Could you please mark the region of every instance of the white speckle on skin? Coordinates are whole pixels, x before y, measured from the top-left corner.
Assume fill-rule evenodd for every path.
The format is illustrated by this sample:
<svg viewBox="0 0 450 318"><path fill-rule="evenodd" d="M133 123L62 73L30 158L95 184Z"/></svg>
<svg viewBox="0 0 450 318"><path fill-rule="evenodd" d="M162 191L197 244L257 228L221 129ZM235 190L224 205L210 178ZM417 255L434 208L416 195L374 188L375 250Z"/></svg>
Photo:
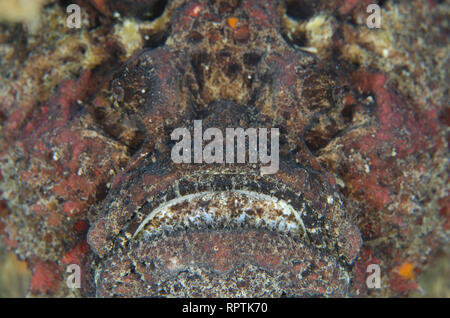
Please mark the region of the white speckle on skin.
<svg viewBox="0 0 450 318"><path fill-rule="evenodd" d="M244 213L242 214L237 218L237 222L240 224L244 222L246 217L246 214Z"/></svg>
<svg viewBox="0 0 450 318"><path fill-rule="evenodd" d="M169 257L169 262L168 267L170 270L174 270L178 268L179 266L178 262L178 258L176 257L171 257L170 259Z"/></svg>
<svg viewBox="0 0 450 318"><path fill-rule="evenodd" d="M328 204L333 204L334 202L334 200L332 196L328 196L327 200Z"/></svg>
<svg viewBox="0 0 450 318"><path fill-rule="evenodd" d="M396 150L394 147L391 154L393 157L396 157L397 153L396 154Z"/></svg>

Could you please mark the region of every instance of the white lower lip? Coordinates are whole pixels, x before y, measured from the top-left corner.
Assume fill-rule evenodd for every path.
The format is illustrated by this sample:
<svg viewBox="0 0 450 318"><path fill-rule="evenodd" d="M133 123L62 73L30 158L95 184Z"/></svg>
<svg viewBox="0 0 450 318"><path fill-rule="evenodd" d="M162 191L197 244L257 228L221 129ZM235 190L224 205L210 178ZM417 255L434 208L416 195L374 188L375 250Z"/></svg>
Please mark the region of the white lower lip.
<svg viewBox="0 0 450 318"><path fill-rule="evenodd" d="M238 227L247 224L256 227L263 227L276 232L302 238L305 236L306 231L302 220L300 216L300 212L296 210L286 201L275 197L251 191L241 190L235 190L231 191L213 191L196 193L179 197L166 202L155 209L145 218L132 237L136 238L141 231L145 234L151 234L158 231L161 226L169 227L173 227L173 224L182 224L186 227L192 226L194 227L200 223L209 226L225 221L230 227ZM187 204L188 208L181 211L172 208L179 204ZM210 201L215 203L213 206L195 205L202 202ZM234 203L233 214L232 216L229 206L230 198ZM151 225L153 221L158 221L158 224L162 224L160 227ZM254 210L259 209L259 216L252 215Z"/></svg>

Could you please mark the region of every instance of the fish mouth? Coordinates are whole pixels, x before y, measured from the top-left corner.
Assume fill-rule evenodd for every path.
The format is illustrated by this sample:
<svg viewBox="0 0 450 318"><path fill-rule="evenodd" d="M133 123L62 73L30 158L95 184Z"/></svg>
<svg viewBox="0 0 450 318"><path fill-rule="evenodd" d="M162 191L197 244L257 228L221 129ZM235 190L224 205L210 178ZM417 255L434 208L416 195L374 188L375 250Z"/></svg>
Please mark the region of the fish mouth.
<svg viewBox="0 0 450 318"><path fill-rule="evenodd" d="M158 169L151 170L147 167L142 178L133 179L146 181L151 177L160 180L158 187L147 187L144 183L132 182L128 191L118 190L123 195L117 197L104 208L110 211L96 223L89 233L89 242L101 258L96 271L96 283L97 297L151 297L155 296L176 297L292 297L326 296L339 297L347 295L350 282L349 268L343 258L348 254L350 259L359 245L359 235L343 216L338 196L319 187L321 183L311 183L310 189L302 182L300 170L289 171L285 166L277 176L261 176L257 173L220 173L185 171L181 173ZM130 209L127 195L134 194L142 198L142 205ZM117 226L121 216L132 216L125 225ZM109 248L103 250L105 243L112 242ZM127 214L123 211L134 211Z"/></svg>
<svg viewBox="0 0 450 318"><path fill-rule="evenodd" d="M193 230L197 231L206 229L225 230L264 229L284 236L288 236L297 241L307 239L305 227L301 218L301 211L297 211L286 201L273 196L246 190L235 190L233 191L209 191L186 195L168 201L149 213L133 235L134 238L143 237L147 239L167 233L185 230Z"/></svg>
<svg viewBox="0 0 450 318"><path fill-rule="evenodd" d="M165 202L150 212L133 234L133 258L140 260L134 265L142 280L146 281L153 294L174 297L260 297L301 296L317 296L329 293L344 294L348 283L348 274L340 268L339 260L331 253L319 252L309 244L306 230L301 217L302 211L294 208L288 201L269 195L247 190L230 190L226 191L207 191L185 195ZM298 295L299 289L307 292Z"/></svg>

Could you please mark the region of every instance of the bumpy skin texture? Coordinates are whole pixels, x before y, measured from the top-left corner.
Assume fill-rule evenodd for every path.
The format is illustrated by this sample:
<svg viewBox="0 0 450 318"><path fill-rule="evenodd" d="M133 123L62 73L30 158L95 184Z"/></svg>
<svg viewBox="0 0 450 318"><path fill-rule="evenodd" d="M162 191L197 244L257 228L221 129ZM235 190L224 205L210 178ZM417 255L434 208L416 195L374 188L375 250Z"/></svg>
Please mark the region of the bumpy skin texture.
<svg viewBox="0 0 450 318"><path fill-rule="evenodd" d="M66 265L74 263L82 266L82 296L338 296L398 295L417 288L410 266L417 270L438 246L448 242L448 203L445 159L447 152L444 130L446 114L444 107L411 101L394 93L387 74L355 64L348 56L347 44L359 43L348 23L336 21L334 38L316 57L295 45L303 35L289 31L280 1L170 1L163 16L170 21L158 24L170 26L157 35L170 34L163 45L138 51L123 64L115 60L114 54L123 56L113 35L98 36L109 50L100 66L87 70L81 68L78 79L65 81L47 102L36 108L32 100L17 104L8 96L2 100L1 192L5 200L1 210L7 244L28 261L33 271L30 293L40 295L67 295L73 293L64 285ZM132 237L139 225L152 210L175 197L206 191L226 191L247 190L284 199L300 212L308 239L299 240L262 229L186 229L151 239ZM274 175L259 176L259 166L241 165L173 164L170 158L170 134L176 127L190 127L194 119L202 119L204 127L280 127L280 170ZM90 17L108 32L115 10L125 17L148 18L161 7L159 2L139 0L120 1L90 0L79 4L90 5ZM337 19L356 18L368 2L343 1L288 1L288 12L301 21L323 12L333 13ZM368 290L365 283L367 264L381 264L382 290ZM15 86L9 94L18 94Z"/></svg>
<svg viewBox="0 0 450 318"><path fill-rule="evenodd" d="M135 243L129 240L137 227L150 212L161 204L176 197L204 191L246 190L275 195L279 199L289 200L296 209L305 211L302 215L312 247L319 251L308 251L315 255L312 267L341 267L338 260L341 255L351 263L361 243L359 231L349 220L335 187L330 184L330 176L293 152L307 152L300 138L312 117L322 108L331 107L337 102L332 94L333 80L317 71L314 59L286 45L280 33L280 17L276 12L276 3L265 4L246 2L232 9L233 17L250 17L231 28L218 7L208 4L188 4L175 10L172 19L173 30L167 45L160 49L143 52L133 57L116 76L112 85L119 106L132 112L141 127L145 127L145 135L156 134L145 143L147 147L155 147L158 151L151 153L146 148L121 176L120 182L114 184L101 209L98 219L90 229L88 243L101 258L97 284L100 291L115 282L103 293L111 295L159 295L166 292L168 281L177 281L187 271L193 276L197 270L180 265L170 279L151 269L159 258L144 260L131 251L145 250L150 242ZM230 127L283 127L285 142L279 171L272 176L258 177L258 171L247 167L218 166L198 164L177 165L170 162L170 133L174 128L187 126L194 119L204 119L204 129L211 127L223 128ZM243 288L236 293L248 296L346 295L346 288L342 287L342 277L336 278L316 272L320 288L313 282L305 284L306 275L301 273L280 280L292 280L292 285L302 281L301 286L284 290L267 283L265 288ZM217 281L214 290L207 283L202 291L191 291L189 285L181 284L179 295L193 296L233 295L234 286L228 291ZM248 241L246 249L254 249L251 237L229 235L229 243L232 247L242 240ZM286 262L305 262L305 269L311 266L300 254L286 258ZM254 264L240 260L231 266L238 268L244 264L244 272ZM266 244L267 253L277 255L277 244ZM314 82L319 93L308 98L311 87L306 81ZM139 273L153 278L132 277L132 269L140 266ZM250 282L252 275L239 273L239 280ZM219 281L232 281L230 277L216 274ZM258 269L274 274L275 270L259 265ZM166 243L162 239L157 248L167 249ZM257 13L267 15L264 19L251 17ZM204 258L214 258L215 252L211 250ZM277 46L277 53L271 53L268 46ZM204 242L213 241L205 233ZM336 255L336 259L329 259L328 253ZM214 271L206 266L206 274ZM117 269L109 264L121 264ZM328 198L334 198L330 205ZM104 275L111 276L107 281Z"/></svg>

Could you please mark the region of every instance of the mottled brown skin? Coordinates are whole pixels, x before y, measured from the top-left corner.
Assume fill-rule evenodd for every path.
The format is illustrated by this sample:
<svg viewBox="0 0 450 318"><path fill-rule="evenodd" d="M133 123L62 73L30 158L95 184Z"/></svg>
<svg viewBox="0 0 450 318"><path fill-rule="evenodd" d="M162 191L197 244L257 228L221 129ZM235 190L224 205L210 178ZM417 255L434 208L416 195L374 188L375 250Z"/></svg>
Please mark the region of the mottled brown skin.
<svg viewBox="0 0 450 318"><path fill-rule="evenodd" d="M80 72L79 80L63 82L46 105L10 102L9 96L1 101L2 132L0 189L3 193L1 232L5 229L7 244L28 261L33 272L30 293L34 295L67 295L65 267L72 263L81 264L83 272L81 295L106 297L165 296L332 296L400 295L418 286L402 269L404 264L423 264L431 250L448 241L445 196L432 193L446 187L447 178L442 163L447 149L438 128L444 117L433 105L416 104L395 93L387 74L353 64L344 57L346 41L356 42L350 21L363 12L367 1L288 1L288 13L302 22L321 12L332 12L340 21L327 56L322 59L300 49L294 44L305 44L301 34L287 35L283 25L282 1L188 1L174 0L165 7L171 13L169 29L156 34L171 34L159 48L138 51L122 65L115 59L116 45L108 34L105 43L111 49L110 58L95 70ZM284 199L301 212L308 236L302 241L260 228L230 229L186 229L152 239L132 237L138 226L153 209L177 196L205 191L250 190ZM205 127L280 127L280 170L274 175L259 176L259 165L175 165L170 158L170 133L177 127L191 127L194 119L202 119ZM150 18L149 11L157 11L158 1L131 0L125 1L89 0L98 12L92 15L100 20L107 33L116 10L124 17ZM365 284L367 264L381 264L383 290L369 290Z"/></svg>
<svg viewBox="0 0 450 318"><path fill-rule="evenodd" d="M174 11L171 23L174 27L165 47L140 53L132 58L115 77L112 87L118 106L134 115L138 127L144 127L146 137L144 150L135 156L138 162L133 162L110 191L89 234L88 243L100 257L98 269L100 277L97 283L98 296L156 296L168 293L164 284L175 283L181 274L162 275L163 269L153 269L152 264L159 261L158 251L168 249L172 243L171 237L155 242L134 242L129 239L145 216L162 203L177 196L206 191L248 190L274 195L278 198L288 200L295 209L307 211L302 216L308 233L309 243L296 243L299 253L284 257L292 264L296 262L315 268L316 278L305 284L306 275L292 275L292 268L273 269L249 262L250 258L240 257L230 265L234 272L243 265L244 272L230 273L226 276L214 274L213 265L203 265L200 260L214 257L210 250L194 251L201 246L195 243L187 249L192 253L202 254L189 269L181 265L178 273L203 271L205 285L195 289L186 283L175 295L196 296L227 295L266 296L342 296L347 294L349 279L345 279L345 264L351 264L357 253L361 242L359 231L351 222L336 188L330 184L330 176L300 154L309 152L300 137L315 114L338 103L339 90L331 77L318 71L317 61L310 55L295 50L286 44L280 33L280 17L277 13L277 3L245 1L228 12L221 12L220 8L206 3L187 3ZM259 177L258 170L245 166L181 165L171 164L169 138L172 129L189 125L193 119L203 119L205 128L210 127L281 127L283 145L280 171L271 176ZM236 235L216 229L232 247L244 241L242 250L259 250L252 245L265 246L266 253L280 257L278 250L283 243L258 243L252 231ZM249 284L241 288L227 291L222 287L225 281L241 280L250 281L255 270L269 271L283 277L267 281L265 288L251 288ZM144 262L139 255L151 245L157 249ZM338 269L342 273L329 276L318 273L329 267ZM213 241L216 231L199 234L205 242ZM230 26L226 18L232 16L239 19L236 25ZM291 287L275 288L276 280ZM130 273L140 265L138 277ZM179 233L180 237L189 240L189 234ZM154 146L157 152L150 153L148 149ZM327 204L328 196L335 200ZM174 187L179 188L179 193L175 193ZM109 264L121 264L119 268ZM131 274L122 277L124 271Z"/></svg>

